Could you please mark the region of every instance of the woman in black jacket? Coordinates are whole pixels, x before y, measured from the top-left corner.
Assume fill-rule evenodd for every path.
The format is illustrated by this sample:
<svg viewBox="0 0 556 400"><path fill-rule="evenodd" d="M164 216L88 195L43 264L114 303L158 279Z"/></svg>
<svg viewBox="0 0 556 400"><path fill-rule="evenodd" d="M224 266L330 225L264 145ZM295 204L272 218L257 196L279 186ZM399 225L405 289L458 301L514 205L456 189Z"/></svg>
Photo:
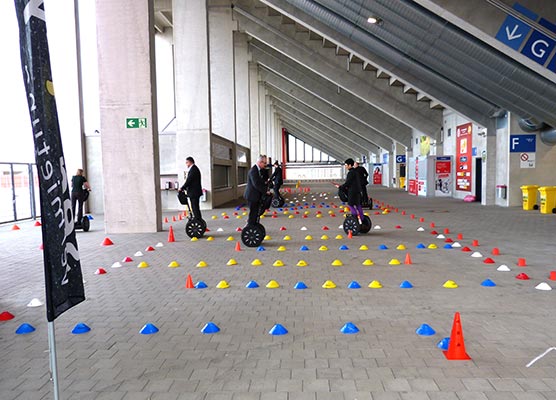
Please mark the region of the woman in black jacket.
<svg viewBox="0 0 556 400"><path fill-rule="evenodd" d="M361 185L359 177L354 167L354 161L352 158L348 158L345 162L345 165L348 171L345 183L341 185L342 189L346 191L348 195L348 205L350 208L352 215L359 217L360 223L363 217L363 211L361 203Z"/></svg>

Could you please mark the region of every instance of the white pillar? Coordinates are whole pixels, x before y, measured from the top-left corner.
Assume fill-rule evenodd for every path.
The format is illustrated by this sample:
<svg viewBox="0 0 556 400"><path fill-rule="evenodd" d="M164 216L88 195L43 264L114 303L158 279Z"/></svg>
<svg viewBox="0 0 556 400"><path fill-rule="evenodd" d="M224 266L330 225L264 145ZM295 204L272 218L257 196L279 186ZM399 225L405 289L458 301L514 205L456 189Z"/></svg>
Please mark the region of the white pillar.
<svg viewBox="0 0 556 400"><path fill-rule="evenodd" d="M259 154L265 153L266 149L266 131L267 133L266 118L267 114L266 109L266 90L263 83L259 81L259 141L258 145L259 149ZM255 157L259 156L257 154ZM252 164L254 161L252 159Z"/></svg>
<svg viewBox="0 0 556 400"><path fill-rule="evenodd" d="M233 32L234 38L234 59L235 81L235 101L236 123L236 143L244 146L249 147L250 143L250 137L249 133L250 125L250 71L247 38L246 33L237 32Z"/></svg>
<svg viewBox="0 0 556 400"><path fill-rule="evenodd" d="M209 45L208 38L208 13L206 0L189 0L187 1L173 1L173 24L175 57L176 117L176 160L179 172L178 177L181 185L185 179L182 172L185 167L185 157L193 156L201 172L203 187L212 190L211 128L210 97ZM212 196L209 195L207 201L201 206L212 207Z"/></svg>
<svg viewBox="0 0 556 400"><path fill-rule="evenodd" d="M97 40L99 67L99 92L105 221L106 233L156 232L162 229L160 204L161 188L159 169L158 131L154 50L154 0L123 0L115 2L110 0L96 0ZM126 118L141 118L139 129L138 120L126 122Z"/></svg>
<svg viewBox="0 0 556 400"><path fill-rule="evenodd" d="M483 158L482 163L482 181L483 185L482 189L481 200L482 205L496 205L496 183L498 162L497 151L497 137L496 120L493 118L487 128L486 145L485 154L480 156Z"/></svg>
<svg viewBox="0 0 556 400"><path fill-rule="evenodd" d="M253 164L260 151L259 143L260 139L259 104L259 92L258 71L258 67L256 63L250 62L249 66L249 131L250 135L249 140L249 144L251 151L251 160Z"/></svg>

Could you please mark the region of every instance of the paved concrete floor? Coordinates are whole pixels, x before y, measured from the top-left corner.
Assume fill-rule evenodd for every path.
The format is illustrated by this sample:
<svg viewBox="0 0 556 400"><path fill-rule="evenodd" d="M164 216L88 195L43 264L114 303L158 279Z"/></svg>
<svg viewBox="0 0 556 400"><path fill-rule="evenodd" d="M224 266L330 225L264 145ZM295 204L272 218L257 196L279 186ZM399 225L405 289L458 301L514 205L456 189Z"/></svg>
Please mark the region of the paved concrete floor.
<svg viewBox="0 0 556 400"><path fill-rule="evenodd" d="M374 198L399 209L388 214L371 215L374 224L383 228L349 239L339 228L343 218L338 209L325 207L334 201L330 185L311 188L311 194L293 196L299 201L326 205L263 220L271 239L264 242L265 252L243 247L241 252L233 250L247 218L236 219L234 207L204 212L213 241L190 242L183 229L186 221L165 224L166 231L154 234L110 235L115 244L106 248L100 245L105 236L100 216L93 221L90 233L78 233L87 300L64 314L56 321L59 365L63 399L352 399L511 400L556 399L556 352L550 353L527 369L526 364L556 343L555 291L536 291L535 286L543 281L556 288L556 282L548 279L550 270L556 270L554 246L556 216L466 203L455 199L417 199L397 190L373 189ZM26 305L33 297L44 299L40 230L27 221L18 232L0 226L0 311L15 313L15 319L0 323L0 399L52 399L48 370L47 337L44 307L30 308ZM448 361L435 345L449 335L455 311L461 312L466 347L472 361ZM444 249L445 240L432 235L431 221L440 234L449 229L447 236L484 255L475 259L459 248ZM205 289L184 289L187 274L209 286ZM210 320L221 328L221 332L205 336L199 330ZM356 335L343 335L339 329L350 320L361 330ZM25 321L38 329L29 335L15 335L16 328ZM434 336L420 336L414 331L425 322L437 331ZM267 334L276 322L286 327L289 333L281 337ZM91 326L91 332L81 335L70 334L79 321ZM145 323L154 323L161 331L152 335L138 334ZM134 261L116 269L111 265L129 255ZM167 244L168 226L173 225L177 242ZM335 281L337 289L324 289L320 286L328 279ZM444 289L443 282L454 279L460 288ZM382 282L383 289L366 288L373 279ZM279 289L264 288L272 278L281 284ZM418 243L438 245L438 249L416 249ZM219 280L229 281L230 289L215 288ZM249 280L258 281L260 289L244 288ZM488 277L498 285L492 288L480 286ZM532 278L525 282L514 277L523 271ZM297 281L306 282L308 290L294 290ZM361 289L346 288L353 279L363 285ZM415 286L411 289L398 288L405 279ZM526 258L527 267L517 267L518 257ZM497 272L501 264L509 265L511 272ZM93 274L100 266L109 272L103 276ZM153 252L145 252L146 247L164 243ZM414 264L403 266L407 251ZM148 261L149 268L137 269L140 261ZM374 266L362 266L364 259L372 259ZM330 266L334 259L342 260L343 266ZM501 255L491 256L492 248L499 247ZM296 267L299 260L307 261L308 267ZM495 264L482 263L486 257L494 258ZM181 265L177 268L166 267L173 260ZM275 260L282 260L285 266L273 267ZM202 260L209 265L205 268L195 267ZM388 264L395 257L402 265ZM238 265L225 265L233 257ZM258 257L262 266L250 265ZM408 250L395 249L402 243ZM377 250L383 243L389 250ZM298 250L305 244L310 251ZM317 250L324 244L329 251ZM369 250L358 250L364 244ZM144 256L133 256L139 250Z"/></svg>

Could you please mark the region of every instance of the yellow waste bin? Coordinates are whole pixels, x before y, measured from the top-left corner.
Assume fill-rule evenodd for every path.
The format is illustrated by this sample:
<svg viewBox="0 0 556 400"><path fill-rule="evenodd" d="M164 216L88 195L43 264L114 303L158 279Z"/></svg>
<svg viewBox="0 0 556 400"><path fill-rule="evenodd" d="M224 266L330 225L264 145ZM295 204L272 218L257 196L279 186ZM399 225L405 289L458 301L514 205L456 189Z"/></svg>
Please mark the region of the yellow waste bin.
<svg viewBox="0 0 556 400"><path fill-rule="evenodd" d="M538 189L540 196L540 212L544 214L554 213L556 210L556 187L552 186L543 186Z"/></svg>
<svg viewBox="0 0 556 400"><path fill-rule="evenodd" d="M399 180L399 187L401 188L405 188L405 184L406 178L404 177L400 177Z"/></svg>
<svg viewBox="0 0 556 400"><path fill-rule="evenodd" d="M520 187L522 191L523 210L532 210L538 208L537 204L537 189L540 187L537 185L525 185Z"/></svg>

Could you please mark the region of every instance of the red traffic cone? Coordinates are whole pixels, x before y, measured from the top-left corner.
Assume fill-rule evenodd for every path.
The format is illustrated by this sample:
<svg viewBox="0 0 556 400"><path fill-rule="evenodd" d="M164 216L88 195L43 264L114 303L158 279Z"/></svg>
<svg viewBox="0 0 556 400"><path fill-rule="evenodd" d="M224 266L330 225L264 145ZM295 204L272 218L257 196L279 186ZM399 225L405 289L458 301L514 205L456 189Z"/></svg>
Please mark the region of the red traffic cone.
<svg viewBox="0 0 556 400"><path fill-rule="evenodd" d="M472 246L476 246L475 247L479 246L479 241L475 239L475 240L472 241Z"/></svg>
<svg viewBox="0 0 556 400"><path fill-rule="evenodd" d="M191 275L189 273L187 276L185 288L189 289L193 289L194 287L194 286Z"/></svg>
<svg viewBox="0 0 556 400"><path fill-rule="evenodd" d="M35 221L34 226L37 227L41 226L42 225L40 221L36 220L38 221Z"/></svg>
<svg viewBox="0 0 556 400"><path fill-rule="evenodd" d="M483 261L483 263L488 264L494 264L495 262L492 258L488 257Z"/></svg>
<svg viewBox="0 0 556 400"><path fill-rule="evenodd" d="M172 216L172 222L177 222L177 221L175 216Z"/></svg>
<svg viewBox="0 0 556 400"><path fill-rule="evenodd" d="M20 227L16 224L14 224L11 229L12 230L20 230Z"/></svg>
<svg viewBox="0 0 556 400"><path fill-rule="evenodd" d="M410 217L410 219L415 219L415 215L413 214L411 214Z"/></svg>
<svg viewBox="0 0 556 400"><path fill-rule="evenodd" d="M406 211L402 211L401 214L401 215L405 216L406 215Z"/></svg>
<svg viewBox="0 0 556 400"><path fill-rule="evenodd" d="M179 217L179 221L183 220L183 218L182 214L179 214L178 219Z"/></svg>
<svg viewBox="0 0 556 400"><path fill-rule="evenodd" d="M444 234L449 234L450 232L449 228L445 228L444 230Z"/></svg>
<svg viewBox="0 0 556 400"><path fill-rule="evenodd" d="M175 242L173 227L171 226L169 227L168 242Z"/></svg>
<svg viewBox="0 0 556 400"><path fill-rule="evenodd" d="M456 312L454 318L450 339L448 350L444 352L445 357L449 360L471 360L465 349L464 339L459 312Z"/></svg>
<svg viewBox="0 0 556 400"><path fill-rule="evenodd" d="M422 216L419 220L419 222L422 222L420 223L425 222L425 218L423 217Z"/></svg>
<svg viewBox="0 0 556 400"><path fill-rule="evenodd" d="M412 260L410 254L411 253L407 253L405 259L404 264L409 265L413 264L412 263Z"/></svg>
<svg viewBox="0 0 556 400"><path fill-rule="evenodd" d="M350 229L348 232L347 238L348 236L348 239L352 239L353 237L352 231Z"/></svg>
<svg viewBox="0 0 556 400"><path fill-rule="evenodd" d="M110 238L106 237L103 241L101 245L104 246L109 246L114 244L111 240Z"/></svg>
<svg viewBox="0 0 556 400"><path fill-rule="evenodd" d="M0 313L0 321L6 321L10 320L14 318L14 315L7 311L2 311L4 312Z"/></svg>
<svg viewBox="0 0 556 400"><path fill-rule="evenodd" d="M435 228L435 223L433 222L431 222L430 225L431 228Z"/></svg>
<svg viewBox="0 0 556 400"><path fill-rule="evenodd" d="M241 251L241 247L239 242L236 242L235 249L235 251Z"/></svg>
<svg viewBox="0 0 556 400"><path fill-rule="evenodd" d="M95 272L94 274L96 275L100 275L105 274L107 273L105 269L103 268L98 268Z"/></svg>
<svg viewBox="0 0 556 400"><path fill-rule="evenodd" d="M516 264L520 267L525 267L527 266L526 261L526 259L524 258L518 258L518 263Z"/></svg>
<svg viewBox="0 0 556 400"><path fill-rule="evenodd" d="M552 280L556 280L556 271L550 271L549 279Z"/></svg>
<svg viewBox="0 0 556 400"><path fill-rule="evenodd" d="M500 256L500 250L496 247L492 249L492 255L498 256L499 254Z"/></svg>
<svg viewBox="0 0 556 400"><path fill-rule="evenodd" d="M164 222L165 223L169 223L169 221L167 217L165 217Z"/></svg>
<svg viewBox="0 0 556 400"><path fill-rule="evenodd" d="M463 235L462 233L458 233L457 238L457 240L463 240Z"/></svg>

